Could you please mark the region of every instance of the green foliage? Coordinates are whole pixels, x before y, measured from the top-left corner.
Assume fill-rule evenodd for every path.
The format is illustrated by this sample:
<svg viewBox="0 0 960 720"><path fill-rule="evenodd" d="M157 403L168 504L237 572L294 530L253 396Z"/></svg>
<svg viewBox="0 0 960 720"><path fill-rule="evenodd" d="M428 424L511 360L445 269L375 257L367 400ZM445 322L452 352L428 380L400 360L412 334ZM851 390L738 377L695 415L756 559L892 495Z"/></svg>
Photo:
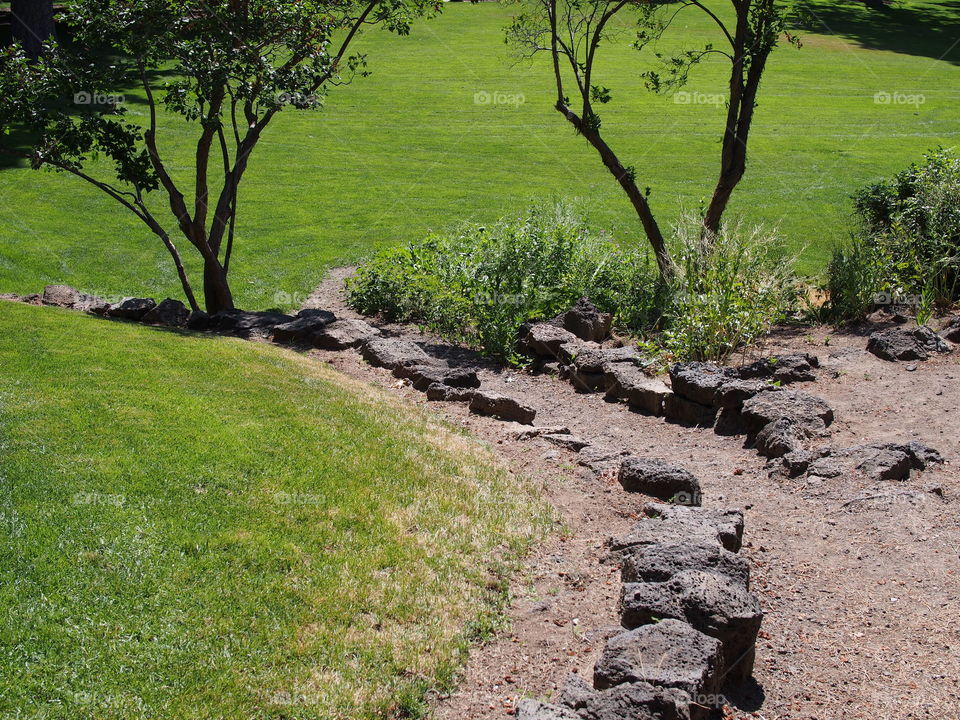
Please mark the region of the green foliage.
<svg viewBox="0 0 960 720"><path fill-rule="evenodd" d="M872 307L877 296L884 284L885 262L878 246L861 236L855 235L846 242L838 245L834 248L827 272L827 303L824 308L823 319L855 319L863 317Z"/></svg>
<svg viewBox="0 0 960 720"><path fill-rule="evenodd" d="M515 359L514 343L519 326L527 320L550 317L571 306L580 296L588 296L603 310L617 313L635 324L647 323L657 285L655 271L644 254L620 250L606 238L592 235L566 204L535 206L526 216L503 220L491 227L467 225L452 233L442 233L381 253L360 269L349 285L350 303L364 314L383 313L388 319L418 322L446 337L481 349L500 358Z"/></svg>
<svg viewBox="0 0 960 720"><path fill-rule="evenodd" d="M489 624L489 613L505 603L501 579L551 520L534 484L512 475L480 444L299 354L262 344L203 337L92 318L79 313L8 303L0 311L0 561L0 717L69 720L209 720L216 718L254 720L377 720L421 711L430 689L449 689L454 671L462 666L475 623Z"/></svg>
<svg viewBox="0 0 960 720"><path fill-rule="evenodd" d="M948 304L960 299L960 159L948 151L940 149L925 155L924 160L895 175L892 179L873 184L855 193L854 202L859 224L853 239L835 249L828 271L829 315L835 319L851 319L863 316L876 304L906 304L927 317L934 304Z"/></svg>
<svg viewBox="0 0 960 720"><path fill-rule="evenodd" d="M639 336L653 334L653 345L681 359L700 358L722 359L742 344L753 342L775 322L782 320L796 307L796 287L787 264L775 260L771 252L777 237L728 229L702 242L693 222L680 228L676 242L682 263L674 288L663 284L647 253L622 249L608 239L593 234L563 203L555 206L537 205L525 217L505 220L490 228L471 226L383 252L361 267L349 287L350 304L366 314L382 313L391 320L418 322L446 337L510 360L517 360L514 347L519 326L527 320L549 318L565 310L580 297L587 296L603 311L614 313L618 327Z"/></svg>
<svg viewBox="0 0 960 720"><path fill-rule="evenodd" d="M678 259L679 275L675 280L676 288L664 319L665 329L661 342L664 348L677 359L724 360L737 349L755 342L769 331L772 325L786 320L797 310L799 302L799 286L790 262L778 256L780 236L760 228L747 232L740 226L723 226L718 234L705 234L695 221L687 221L678 228L675 255Z"/></svg>

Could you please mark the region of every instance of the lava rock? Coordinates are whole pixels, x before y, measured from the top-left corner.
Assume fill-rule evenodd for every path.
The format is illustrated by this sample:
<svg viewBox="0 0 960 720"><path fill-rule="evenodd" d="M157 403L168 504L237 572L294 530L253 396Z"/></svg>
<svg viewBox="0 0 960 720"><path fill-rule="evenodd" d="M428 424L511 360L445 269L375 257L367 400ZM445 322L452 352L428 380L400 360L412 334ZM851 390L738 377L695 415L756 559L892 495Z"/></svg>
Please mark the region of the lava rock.
<svg viewBox="0 0 960 720"><path fill-rule="evenodd" d="M273 341L277 343L308 343L315 333L337 321L333 312L321 310L301 310L297 317L289 322L279 324L273 327Z"/></svg>
<svg viewBox="0 0 960 720"><path fill-rule="evenodd" d="M745 380L762 378L785 385L797 382L805 382L817 380L813 369L820 368L819 359L815 356L805 353L773 356L759 360L753 363L733 369L730 374L738 379Z"/></svg>
<svg viewBox="0 0 960 720"><path fill-rule="evenodd" d="M427 388L426 393L427 399L431 401L460 402L468 402L472 400L475 390L467 388L458 388L438 383L434 383Z"/></svg>
<svg viewBox="0 0 960 720"><path fill-rule="evenodd" d="M166 298L143 316L141 322L145 324L175 327L181 327L185 326L191 314L189 310L182 302L170 298Z"/></svg>
<svg viewBox="0 0 960 720"><path fill-rule="evenodd" d="M715 403L719 408L740 411L746 401L762 392L773 389L772 385L765 381L753 379L744 380L736 379L724 382L717 389L715 397Z"/></svg>
<svg viewBox="0 0 960 720"><path fill-rule="evenodd" d="M650 720L689 720L691 697L685 692L675 688L658 688L644 682L626 683L609 689L598 691L593 689L578 675L571 675L557 699L559 705L576 711L580 720Z"/></svg>
<svg viewBox="0 0 960 720"><path fill-rule="evenodd" d="M741 585L722 575L695 570L680 573L664 583L632 583L624 586L621 613L622 624L629 629L653 623L665 618L685 621L697 630L720 641L726 680L735 684L743 682L751 676L754 664L756 639L763 619L763 613L758 599Z"/></svg>
<svg viewBox="0 0 960 720"><path fill-rule="evenodd" d="M744 558L713 543L700 543L692 541L684 542L662 542L636 546L623 552L622 580L626 583L651 582L665 582L680 573L690 570L708 571L729 577L732 581L749 590L750 574L750 565Z"/></svg>
<svg viewBox="0 0 960 720"><path fill-rule="evenodd" d="M780 390L761 393L744 402L742 413L750 434L754 436L770 423L785 418L812 436L820 434L833 422L834 416L832 408L821 398L799 391Z"/></svg>
<svg viewBox="0 0 960 720"><path fill-rule="evenodd" d="M701 489L699 480L686 470L660 459L647 459L628 457L621 464L618 479L622 487L628 492L639 492L664 500L672 500L681 505L700 505Z"/></svg>
<svg viewBox="0 0 960 720"><path fill-rule="evenodd" d="M564 329L548 323L538 323L522 326L520 332L520 349L535 357L544 357L552 359L558 358L560 353L560 346L577 340L576 336Z"/></svg>
<svg viewBox="0 0 960 720"><path fill-rule="evenodd" d="M608 640L594 671L594 686L601 690L629 683L644 682L657 687L681 689L693 698L718 694L723 670L719 641L700 632L684 622L668 619L656 624L647 625L622 633ZM691 711L697 706L691 704ZM696 716L705 717L705 713Z"/></svg>
<svg viewBox="0 0 960 720"><path fill-rule="evenodd" d="M246 339L256 336L272 335L275 327L295 321L293 316L273 311L246 311L238 309L232 309L219 312L209 315L207 322L207 329L214 332L231 335Z"/></svg>
<svg viewBox="0 0 960 720"><path fill-rule="evenodd" d="M714 408L716 405L718 389L730 379L725 370L711 363L695 362L673 364L669 371L673 392L678 396L699 405Z"/></svg>
<svg viewBox="0 0 960 720"><path fill-rule="evenodd" d="M655 503L648 503L642 511L649 518L659 520L662 525L675 525L687 528L692 532L696 528L707 528L715 534L717 542L730 552L738 553L741 547L744 528L744 519L742 511L729 508L712 508L692 507Z"/></svg>
<svg viewBox="0 0 960 720"><path fill-rule="evenodd" d="M805 441L811 437L810 432L791 418L783 417L769 423L757 433L755 440L754 447L761 456L773 459L797 452L805 449Z"/></svg>
<svg viewBox="0 0 960 720"><path fill-rule="evenodd" d="M941 332L941 337L950 342L955 343L960 343L960 317L953 319Z"/></svg>
<svg viewBox="0 0 960 720"><path fill-rule="evenodd" d="M353 347L358 347L370 339L380 335L380 331L363 321L352 319L342 319L320 327L309 336L309 341L318 348L326 350L342 350Z"/></svg>
<svg viewBox="0 0 960 720"><path fill-rule="evenodd" d="M407 367L399 366L394 369L393 374L398 377L402 374L410 379L415 389L424 392L434 383L456 388L479 388L481 384L476 370L468 368L453 368L431 365L418 365L420 366Z"/></svg>
<svg viewBox="0 0 960 720"><path fill-rule="evenodd" d="M582 720L577 713L567 708L556 705L547 704L531 699L524 699L518 703L515 717L519 720Z"/></svg>
<svg viewBox="0 0 960 720"><path fill-rule="evenodd" d="M368 363L376 367L384 367L392 370L401 367L423 366L438 364L437 360L429 355L419 346L412 342L400 339L372 337L361 345L361 355Z"/></svg>
<svg viewBox="0 0 960 720"><path fill-rule="evenodd" d="M612 315L608 313L601 313L591 301L585 297L579 299L577 303L563 315L563 328L572 333L579 338L586 341L601 342L609 336L612 324Z"/></svg>
<svg viewBox="0 0 960 720"><path fill-rule="evenodd" d="M549 442L560 447L570 450L574 452L579 452L590 445L590 442L578 436L570 434L545 434L541 436Z"/></svg>
<svg viewBox="0 0 960 720"><path fill-rule="evenodd" d="M868 342L867 350L883 360L893 361L927 360L933 353L949 353L952 349L952 345L926 326L918 326L911 328L895 328L876 332L871 335Z"/></svg>
<svg viewBox="0 0 960 720"><path fill-rule="evenodd" d="M150 298L124 298L123 300L110 306L106 311L106 315L110 317L129 320L137 322L141 321L145 315L157 306L156 300Z"/></svg>
<svg viewBox="0 0 960 720"><path fill-rule="evenodd" d="M469 408L472 412L483 415L492 416L502 419L515 421L524 424L532 424L536 415L536 411L512 398L497 393L474 391Z"/></svg>
<svg viewBox="0 0 960 720"><path fill-rule="evenodd" d="M716 422L716 409L711 406L705 406L680 396L675 393L671 393L664 398L663 409L663 415L670 422L688 427L711 427Z"/></svg>
<svg viewBox="0 0 960 720"><path fill-rule="evenodd" d="M620 400L626 401L631 407L647 415L658 416L663 414L664 401L670 394L670 389L660 380L646 375L641 368L631 364L619 362L605 364L606 399L613 401Z"/></svg>
<svg viewBox="0 0 960 720"><path fill-rule="evenodd" d="M43 305L66 308L101 315L106 313L112 305L98 297L81 292L69 285L48 285L44 289L41 299Z"/></svg>

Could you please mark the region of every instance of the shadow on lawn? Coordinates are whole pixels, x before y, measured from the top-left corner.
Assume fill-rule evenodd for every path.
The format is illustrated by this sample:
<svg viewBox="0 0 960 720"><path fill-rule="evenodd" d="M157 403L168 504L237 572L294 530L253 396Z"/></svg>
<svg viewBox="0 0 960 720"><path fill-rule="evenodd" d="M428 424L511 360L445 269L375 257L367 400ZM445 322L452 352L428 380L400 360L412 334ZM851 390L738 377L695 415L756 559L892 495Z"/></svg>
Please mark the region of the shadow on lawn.
<svg viewBox="0 0 960 720"><path fill-rule="evenodd" d="M805 24L806 29L816 33L834 35L850 39L866 49L885 50L910 55L927 57L960 65L960 0L942 0L916 5L895 4L882 10L871 10L858 0L847 0L836 4L806 3L803 7L813 16Z"/></svg>

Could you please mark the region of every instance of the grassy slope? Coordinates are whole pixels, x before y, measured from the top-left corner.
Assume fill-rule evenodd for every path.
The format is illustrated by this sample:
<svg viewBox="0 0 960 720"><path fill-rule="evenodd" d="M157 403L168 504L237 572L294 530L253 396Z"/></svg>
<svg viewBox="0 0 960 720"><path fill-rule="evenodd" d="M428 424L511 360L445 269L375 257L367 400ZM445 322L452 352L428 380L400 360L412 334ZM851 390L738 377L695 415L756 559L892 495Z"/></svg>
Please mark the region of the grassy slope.
<svg viewBox="0 0 960 720"><path fill-rule="evenodd" d="M479 445L294 354L269 346L224 339L195 338L53 310L3 303L0 317L0 608L0 716L43 718L368 718L391 709L414 709L425 685L448 679L467 625L481 619L493 562L510 559L541 525L543 509L530 487L506 474Z"/></svg>
<svg viewBox="0 0 960 720"><path fill-rule="evenodd" d="M241 234L234 266L236 300L246 307L296 304L281 294L308 293L329 265L358 259L378 245L408 239L464 218L486 222L519 209L533 196L580 196L593 221L625 241L636 241L639 232L628 205L593 153L552 109L547 58L516 64L501 40L511 9L491 4L450 3L441 18L418 26L410 39L376 33L363 40L375 75L335 91L324 113L283 113L255 157L241 200ZM960 122L956 113L960 26L946 2L905 1L888 18L869 12L862 5L815 1L818 33L807 33L805 49L782 48L773 56L758 112L750 168L731 210L751 221L781 222L790 252L804 251L803 268L813 272L822 266L831 243L846 233L850 193L858 186L903 167L931 146L955 144ZM76 179L18 169L0 171L0 291L33 291L50 281L64 281L107 295L122 293L179 294L176 279L160 243ZM712 105L682 105L642 90L640 63L624 38L621 48L608 47L602 83L614 91L614 103L605 111L605 130L613 146L654 190L652 202L667 225L681 206L696 207L710 190L723 110ZM689 91L724 93L722 64L710 64L694 71ZM474 104L474 94L483 91L524 95L521 106ZM874 104L877 91L925 95L923 106ZM717 43L705 19L693 13L677 29ZM191 135L179 127L163 140L180 150L184 173ZM130 108L142 114L138 96L130 94Z"/></svg>

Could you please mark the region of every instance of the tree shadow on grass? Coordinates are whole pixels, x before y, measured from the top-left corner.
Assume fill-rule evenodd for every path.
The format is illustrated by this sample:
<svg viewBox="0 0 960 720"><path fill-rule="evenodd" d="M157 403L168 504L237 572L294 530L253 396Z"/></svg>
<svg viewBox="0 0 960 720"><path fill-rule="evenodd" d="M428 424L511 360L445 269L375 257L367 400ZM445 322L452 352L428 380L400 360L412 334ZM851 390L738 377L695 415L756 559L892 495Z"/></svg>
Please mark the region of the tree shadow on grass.
<svg viewBox="0 0 960 720"><path fill-rule="evenodd" d="M837 3L805 2L804 7L811 15L804 24L806 30L820 34L834 35L852 40L865 49L888 51L960 64L960 0L936 0L932 2L900 2L881 10L870 10L859 0L846 0Z"/></svg>

